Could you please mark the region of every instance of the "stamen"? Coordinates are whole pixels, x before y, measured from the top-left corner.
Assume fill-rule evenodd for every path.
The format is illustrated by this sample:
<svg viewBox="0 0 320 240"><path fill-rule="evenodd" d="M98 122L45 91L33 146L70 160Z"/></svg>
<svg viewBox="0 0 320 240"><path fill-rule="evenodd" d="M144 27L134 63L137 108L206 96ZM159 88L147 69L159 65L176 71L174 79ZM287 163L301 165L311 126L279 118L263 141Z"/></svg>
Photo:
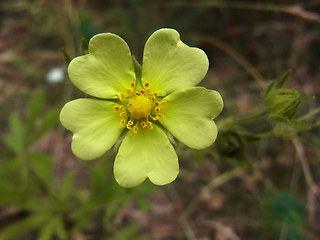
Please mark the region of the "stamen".
<svg viewBox="0 0 320 240"><path fill-rule="evenodd" d="M153 127L152 122L147 122L147 127L150 129L154 128Z"/></svg>
<svg viewBox="0 0 320 240"><path fill-rule="evenodd" d="M146 92L143 88L142 90L141 88L140 93L144 94Z"/></svg>
<svg viewBox="0 0 320 240"><path fill-rule="evenodd" d="M113 110L118 111L120 110L120 106L113 106Z"/></svg>
<svg viewBox="0 0 320 240"><path fill-rule="evenodd" d="M135 82L131 82L131 87L134 88L135 86Z"/></svg>
<svg viewBox="0 0 320 240"><path fill-rule="evenodd" d="M156 121L160 118L157 116L152 118L152 119Z"/></svg>
<svg viewBox="0 0 320 240"><path fill-rule="evenodd" d="M129 120L128 123L128 125L132 126L134 123L133 121Z"/></svg>
<svg viewBox="0 0 320 240"><path fill-rule="evenodd" d="M120 125L123 126L126 122L125 118L124 120L123 118L120 122Z"/></svg>
<svg viewBox="0 0 320 240"><path fill-rule="evenodd" d="M132 90L131 89L127 89L127 94L130 95L132 94Z"/></svg>
<svg viewBox="0 0 320 240"><path fill-rule="evenodd" d="M118 115L121 117L122 117L126 116L126 112L122 112Z"/></svg>
<svg viewBox="0 0 320 240"><path fill-rule="evenodd" d="M142 94L139 92L137 90L135 94L140 96Z"/></svg>
<svg viewBox="0 0 320 240"><path fill-rule="evenodd" d="M155 110L155 112L160 112L160 108L158 107L156 107Z"/></svg>
<svg viewBox="0 0 320 240"><path fill-rule="evenodd" d="M142 121L141 124L142 128L148 127L147 126L146 122Z"/></svg>
<svg viewBox="0 0 320 240"><path fill-rule="evenodd" d="M145 82L144 87L147 88L148 88L150 84L148 83L150 82Z"/></svg>
<svg viewBox="0 0 320 240"><path fill-rule="evenodd" d="M127 125L127 129L131 130L132 128L132 127L129 123L128 121Z"/></svg>
<svg viewBox="0 0 320 240"><path fill-rule="evenodd" d="M138 126L136 124L133 129L133 132L136 134L138 131Z"/></svg>
<svg viewBox="0 0 320 240"><path fill-rule="evenodd" d="M155 101L155 106L159 106L160 104L161 103L157 101L156 103Z"/></svg>
<svg viewBox="0 0 320 240"><path fill-rule="evenodd" d="M156 98L158 94L155 92L151 95L153 95L152 100L152 101L156 99L154 98Z"/></svg>
<svg viewBox="0 0 320 240"><path fill-rule="evenodd" d="M158 119L160 119L164 118L164 115L160 113L160 114L157 115Z"/></svg>
<svg viewBox="0 0 320 240"><path fill-rule="evenodd" d="M124 100L125 102L125 98L123 93L121 93L121 96L119 100L123 102Z"/></svg>
<svg viewBox="0 0 320 240"><path fill-rule="evenodd" d="M166 100L162 100L160 103L160 106L164 106L168 103L167 102Z"/></svg>

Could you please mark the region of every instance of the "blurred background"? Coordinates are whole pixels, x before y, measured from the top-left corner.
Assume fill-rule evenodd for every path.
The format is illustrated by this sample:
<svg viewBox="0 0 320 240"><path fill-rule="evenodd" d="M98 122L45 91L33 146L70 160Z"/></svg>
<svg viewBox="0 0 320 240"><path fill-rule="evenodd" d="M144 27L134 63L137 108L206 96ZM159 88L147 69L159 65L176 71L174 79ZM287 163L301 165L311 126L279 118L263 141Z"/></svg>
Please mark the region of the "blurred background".
<svg viewBox="0 0 320 240"><path fill-rule="evenodd" d="M0 5L0 229L0 240L64 240L137 240L141 239L170 240L180 239L197 240L320 240L320 150L319 104L320 86L320 0L214 1L161 0L1 0ZM87 162L79 160L71 153L70 147L72 135L60 125L58 115L66 101L85 96L68 80L66 60L85 53L86 41L99 32L111 32L121 36L127 43L140 63L145 42L152 32L163 27L170 27L179 31L182 41L205 50L210 62L210 70L200 85L220 91L226 104L223 113L216 119L219 129L218 141L211 147L201 151L192 150L177 142L176 150L179 156L180 172L178 179L167 186L159 187L147 181L132 189L121 188L115 181L112 172L115 150L111 150L99 159ZM283 89L280 95L288 97L279 104L274 102L277 87Z"/></svg>

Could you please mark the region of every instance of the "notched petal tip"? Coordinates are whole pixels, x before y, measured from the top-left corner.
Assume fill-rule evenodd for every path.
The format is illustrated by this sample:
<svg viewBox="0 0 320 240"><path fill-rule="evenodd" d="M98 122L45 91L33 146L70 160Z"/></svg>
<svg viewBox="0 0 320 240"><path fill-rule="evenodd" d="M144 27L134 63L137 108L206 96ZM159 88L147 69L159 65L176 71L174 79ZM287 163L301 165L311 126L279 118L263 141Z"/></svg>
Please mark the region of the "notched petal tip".
<svg viewBox="0 0 320 240"><path fill-rule="evenodd" d="M159 96L164 96L176 90L186 87L194 86L200 82L205 76L209 67L209 61L204 51L198 48L188 46L180 40L180 36L177 30L165 28L157 31L152 34L147 41L144 49L142 75L142 84L146 82L150 83L150 92L159 92Z"/></svg>

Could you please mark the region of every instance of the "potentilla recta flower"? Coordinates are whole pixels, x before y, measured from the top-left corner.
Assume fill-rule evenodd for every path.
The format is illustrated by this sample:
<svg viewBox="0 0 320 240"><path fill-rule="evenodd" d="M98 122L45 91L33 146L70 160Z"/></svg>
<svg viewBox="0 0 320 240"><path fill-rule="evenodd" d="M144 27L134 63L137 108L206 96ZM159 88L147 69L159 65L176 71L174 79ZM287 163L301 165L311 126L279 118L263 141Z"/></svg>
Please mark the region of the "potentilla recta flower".
<svg viewBox="0 0 320 240"><path fill-rule="evenodd" d="M169 131L173 136L190 148L201 149L208 147L215 141L217 134L217 129L213 119L222 111L223 103L221 96L217 91L206 89L202 87L195 87L205 76L208 70L209 64L207 56L201 49L187 46L180 39L179 33L172 29L160 29L152 34L145 44L141 73L136 74L133 60L129 47L123 39L113 33L104 33L95 35L89 42L89 54L75 58L69 63L68 72L72 83L82 91L96 98L81 98L67 103L63 108L60 115L60 119L63 125L73 133L72 150L77 157L84 160L90 160L100 157L115 144L121 135L125 135L118 151L114 164L114 172L115 178L120 185L126 187L136 186L148 178L155 184L162 185L170 183L177 177L179 170L178 157L165 132Z"/></svg>

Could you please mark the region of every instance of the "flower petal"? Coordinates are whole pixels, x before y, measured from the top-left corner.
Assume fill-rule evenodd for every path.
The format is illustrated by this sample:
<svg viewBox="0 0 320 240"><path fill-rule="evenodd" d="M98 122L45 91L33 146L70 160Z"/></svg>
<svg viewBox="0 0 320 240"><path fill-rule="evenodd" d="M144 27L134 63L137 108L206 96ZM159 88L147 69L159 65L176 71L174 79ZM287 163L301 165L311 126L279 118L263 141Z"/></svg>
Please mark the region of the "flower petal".
<svg viewBox="0 0 320 240"><path fill-rule="evenodd" d="M121 186L128 187L132 187L137 185L144 181L148 177L150 181L157 185L162 185L170 183L177 177L179 170L178 159L174 149L170 143L165 133L160 128L155 125L152 130L145 128L139 128L139 130L136 134L131 131L128 132L123 141L120 147L114 163L114 172L116 180Z"/></svg>
<svg viewBox="0 0 320 240"><path fill-rule="evenodd" d="M217 134L217 129L213 119L222 111L223 103L221 96L217 91L207 89L200 87L192 87L189 88L178 90L164 98L167 102L166 106L161 107L161 113L164 114L164 118L159 119L160 123L174 135L179 140L191 148L198 149L202 149L210 146L215 141Z"/></svg>
<svg viewBox="0 0 320 240"><path fill-rule="evenodd" d="M119 98L121 93L126 93L126 89L130 87L131 82L135 82L135 76L133 62L130 50L125 41L117 35L110 33L102 33L94 36L89 43L89 54L75 58L69 63L68 71L70 78L74 85L87 94L100 98L107 98L111 99L115 98Z"/></svg>
<svg viewBox="0 0 320 240"><path fill-rule="evenodd" d="M63 126L71 131L74 135L72 141L72 152L79 158L85 160L91 160L99 157L112 147L121 134L125 126L120 126L121 117L119 116L119 112L113 110L113 106L118 104L106 100L90 99L77 99L66 104L63 108L60 114L60 120Z"/></svg>
<svg viewBox="0 0 320 240"><path fill-rule="evenodd" d="M157 92L159 96L164 96L180 88L194 86L200 82L205 76L207 72L209 64L207 56L201 49L187 46L180 40L180 36L178 32L172 29L160 29L152 34L146 43L144 50L142 72L142 83L150 82L150 92Z"/></svg>

